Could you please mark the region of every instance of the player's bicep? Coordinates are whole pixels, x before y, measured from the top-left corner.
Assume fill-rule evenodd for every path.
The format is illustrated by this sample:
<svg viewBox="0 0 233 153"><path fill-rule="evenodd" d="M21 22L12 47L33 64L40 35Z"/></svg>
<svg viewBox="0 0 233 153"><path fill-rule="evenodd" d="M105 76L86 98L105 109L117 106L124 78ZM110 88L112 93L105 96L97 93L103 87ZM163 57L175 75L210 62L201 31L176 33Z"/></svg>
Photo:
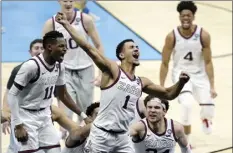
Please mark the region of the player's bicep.
<svg viewBox="0 0 233 153"><path fill-rule="evenodd" d="M61 63L59 67L60 67L59 70L60 71L59 74L56 84L56 86L61 86L65 85L65 68L64 64Z"/></svg>
<svg viewBox="0 0 233 153"><path fill-rule="evenodd" d="M203 30L201 37L202 43L202 47L204 48L202 48L204 60L207 65L209 62L211 62L212 58L211 48L210 46L211 40L209 39L211 39L209 34L205 31Z"/></svg>
<svg viewBox="0 0 233 153"><path fill-rule="evenodd" d="M16 75L15 79L14 80L14 86L20 90L21 90L26 86L27 86L28 83L36 78L38 74L37 75L38 70L38 66L36 62L32 60L30 60L28 61L24 63L23 63L21 67Z"/></svg>
<svg viewBox="0 0 233 153"><path fill-rule="evenodd" d="M178 140L177 141L181 148L183 148L187 146L188 144L188 143L187 139L185 135L183 126L179 123L175 121L173 121L175 133L176 138L174 138Z"/></svg>
<svg viewBox="0 0 233 153"><path fill-rule="evenodd" d="M165 98L166 99L168 92L166 88L159 85L154 84L152 81L147 78L143 77L141 77L142 82L143 86L143 92L144 92L150 95L162 98Z"/></svg>

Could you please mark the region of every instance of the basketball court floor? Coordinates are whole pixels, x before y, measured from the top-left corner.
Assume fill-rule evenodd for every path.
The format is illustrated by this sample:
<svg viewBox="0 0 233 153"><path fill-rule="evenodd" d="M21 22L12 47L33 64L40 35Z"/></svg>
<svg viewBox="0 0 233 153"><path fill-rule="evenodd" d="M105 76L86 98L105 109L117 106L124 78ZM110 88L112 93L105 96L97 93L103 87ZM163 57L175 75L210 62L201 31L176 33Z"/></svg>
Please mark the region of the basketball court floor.
<svg viewBox="0 0 233 153"><path fill-rule="evenodd" d="M195 146L194 153L205 153L230 147L232 146L232 2L230 1L213 2L209 1L203 1L201 2L197 2L198 9L195 22L203 27L211 34L212 44L213 59L215 74L215 83L218 96L215 100L216 104L216 113L213 123L213 131L212 135L206 135L202 133L201 126L201 122L199 118L199 113L200 109L197 103L193 101L193 124L191 140L192 144ZM178 2L172 1L143 1L134 1L129 2L125 1L100 1L99 3L117 17L130 27L161 52L166 34L179 24L178 14L176 11L176 6ZM141 65L136 69L136 74L140 76L146 76L159 85L159 69L161 61L141 61ZM2 63L2 96L5 89L8 78L13 67L19 63ZM180 121L180 108L177 99L170 102L171 106L167 116L179 121ZM9 135L2 134L2 152L4 153L9 143ZM95 90L95 100L98 100L100 96L100 92L97 87ZM169 72L166 84L168 86L172 84L170 74ZM221 151L221 153L231 153L233 149L227 149L229 150ZM178 145L177 146L177 152L180 152Z"/></svg>

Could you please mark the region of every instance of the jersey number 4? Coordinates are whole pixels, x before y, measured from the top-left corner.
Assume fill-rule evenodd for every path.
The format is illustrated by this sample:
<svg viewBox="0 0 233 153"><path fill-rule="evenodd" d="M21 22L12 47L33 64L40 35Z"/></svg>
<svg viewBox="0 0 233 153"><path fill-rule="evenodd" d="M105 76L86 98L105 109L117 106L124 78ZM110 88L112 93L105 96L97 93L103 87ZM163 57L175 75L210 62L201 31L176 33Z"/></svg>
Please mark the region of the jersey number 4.
<svg viewBox="0 0 233 153"><path fill-rule="evenodd" d="M54 86L50 86L52 87L47 87L45 90L45 94L44 101L46 99L50 99L52 96L52 94Z"/></svg>
<svg viewBox="0 0 233 153"><path fill-rule="evenodd" d="M189 52L185 55L184 59L187 60L192 61L193 59L193 57L192 52Z"/></svg>
<svg viewBox="0 0 233 153"><path fill-rule="evenodd" d="M157 153L157 150L155 149L149 148L145 150L147 151L145 152L150 153ZM164 151L166 152L162 152L165 153L169 153L169 150Z"/></svg>

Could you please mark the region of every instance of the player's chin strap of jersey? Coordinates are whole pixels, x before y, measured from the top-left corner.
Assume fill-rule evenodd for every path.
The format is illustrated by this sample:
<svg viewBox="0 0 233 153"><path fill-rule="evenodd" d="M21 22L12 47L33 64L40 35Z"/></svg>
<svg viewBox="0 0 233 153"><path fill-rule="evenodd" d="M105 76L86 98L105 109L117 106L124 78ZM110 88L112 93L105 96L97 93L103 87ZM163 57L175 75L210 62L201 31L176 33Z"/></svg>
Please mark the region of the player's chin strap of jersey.
<svg viewBox="0 0 233 153"><path fill-rule="evenodd" d="M185 147L181 147L180 145L181 151L181 153L192 153L190 146L190 144L186 144L188 145Z"/></svg>

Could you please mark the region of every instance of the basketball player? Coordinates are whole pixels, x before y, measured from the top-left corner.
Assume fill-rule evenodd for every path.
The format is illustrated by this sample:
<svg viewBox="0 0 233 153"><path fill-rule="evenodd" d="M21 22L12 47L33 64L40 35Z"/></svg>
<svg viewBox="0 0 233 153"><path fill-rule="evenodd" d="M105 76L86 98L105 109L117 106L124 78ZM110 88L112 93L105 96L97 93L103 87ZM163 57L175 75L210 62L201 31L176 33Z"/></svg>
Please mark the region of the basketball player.
<svg viewBox="0 0 233 153"><path fill-rule="evenodd" d="M76 103L80 109L85 112L86 108L90 105L93 100L94 84L99 86L101 77L101 70L98 76L95 80L94 71L94 66L92 60L81 47L79 47L66 30L62 25L55 21L55 16L54 16L45 23L43 31L43 35L49 31L55 30L61 32L64 36L67 42L68 50L64 57L64 62L66 73L65 77L66 81L67 89L71 96L74 101L81 103ZM102 53L103 49L99 36L95 27L90 27L86 24L91 18L90 16L80 11L76 11L74 6L76 1L72 0L67 1L59 0L61 7L61 11L66 14L68 20L71 24L82 37L88 42L89 36L93 43L98 50ZM65 107L65 111L72 120L73 112ZM78 122L83 121L78 115Z"/></svg>
<svg viewBox="0 0 233 153"><path fill-rule="evenodd" d="M56 31L52 31L45 34L43 38L43 42L44 52L37 56L33 57L29 60L23 63L17 74L15 79L14 84L9 91L8 96L8 103L10 107L11 111L11 126L14 134L17 140L18 141L14 143L17 145L17 149L19 153L26 152L35 152L39 150L43 150L48 153L55 153L60 152L60 148L59 139L55 128L52 123L51 118L51 112L50 108L52 101L52 93L56 84L57 90L57 94L63 103L73 111L77 114L83 116L83 118L88 119L85 113L81 112L69 95L66 90L65 86L64 75L64 65L61 63L63 59L67 49L66 43L63 34Z"/></svg>
<svg viewBox="0 0 233 153"><path fill-rule="evenodd" d="M130 134L134 143L135 151L137 153L146 153L150 152L157 153L174 153L175 151L176 141L180 145L181 151L183 153L191 153L190 145L188 145L188 142L185 136L183 127L181 124L170 119L165 118L165 116L169 108L169 104L167 100L156 98L152 96L146 96L148 97L144 100L147 114L147 117L138 122L133 124L130 128Z"/></svg>
<svg viewBox="0 0 233 153"><path fill-rule="evenodd" d="M7 95L9 90L13 84L15 77L17 73L22 65L23 64L21 64L14 67L12 71L9 79L7 83L7 90L6 88L5 93L3 99L3 109L7 111L11 111L9 109L9 107L7 103ZM43 52L44 51L42 43L42 39L37 39L33 40L30 44L29 48L29 52L31 56L32 57L37 55ZM5 122L2 126L3 126L3 133L6 134L10 132L9 127L8 129L9 125L9 122Z"/></svg>
<svg viewBox="0 0 233 153"><path fill-rule="evenodd" d="M65 143L65 147L62 149L62 153L84 153L84 147L86 143L86 139L88 136L90 131L91 125L92 124L88 124L84 126L83 126L80 131L80 127L78 128L73 126L73 130L72 130L67 138ZM100 103L98 102L94 102L96 103L92 103L87 109L86 113L90 118L90 119L94 120L98 114L99 108Z"/></svg>
<svg viewBox="0 0 233 153"><path fill-rule="evenodd" d="M93 123L93 125L85 147L85 152L128 152L132 153L134 151L127 133L129 124L134 117L134 110L136 102L141 96L142 91L146 93L167 99L173 99L180 94L179 93L185 84L189 80L189 76L184 73L180 74L180 80L173 86L169 88L164 88L156 85L148 79L144 77L137 77L134 75L135 71L135 67L139 65L139 55L140 55L138 47L131 39L122 41L117 47L116 55L121 60L121 64L119 67L116 63L109 60L101 54L99 52L95 47L93 47L86 41L82 37L71 25L67 20L65 14L59 12L56 17L56 21L62 24L79 46L83 48L86 53L90 56L102 72L100 107L99 113ZM91 19L87 24L91 27L94 25Z"/></svg>
<svg viewBox="0 0 233 153"><path fill-rule="evenodd" d="M178 98L178 100L181 105L182 110L181 113L181 119L184 126L185 133L188 138L191 132L191 115L193 96L198 101L201 108L200 117L202 121L203 125L203 131L207 134L211 133L212 129L212 119L214 115L214 103L212 99L218 95L215 90L214 79L214 73L211 54L210 40L210 36L208 32L201 27L197 25L193 24L193 22L197 8L195 4L191 1L181 1L177 7L177 11L179 12L180 16L181 25L176 28L166 36L165 44L163 49L162 56L162 61L160 69L160 82L163 87L164 85L167 74L170 57L173 52L173 60L172 79L174 83L179 79L179 75L181 71L187 72L190 76L190 81L186 84Z"/></svg>

